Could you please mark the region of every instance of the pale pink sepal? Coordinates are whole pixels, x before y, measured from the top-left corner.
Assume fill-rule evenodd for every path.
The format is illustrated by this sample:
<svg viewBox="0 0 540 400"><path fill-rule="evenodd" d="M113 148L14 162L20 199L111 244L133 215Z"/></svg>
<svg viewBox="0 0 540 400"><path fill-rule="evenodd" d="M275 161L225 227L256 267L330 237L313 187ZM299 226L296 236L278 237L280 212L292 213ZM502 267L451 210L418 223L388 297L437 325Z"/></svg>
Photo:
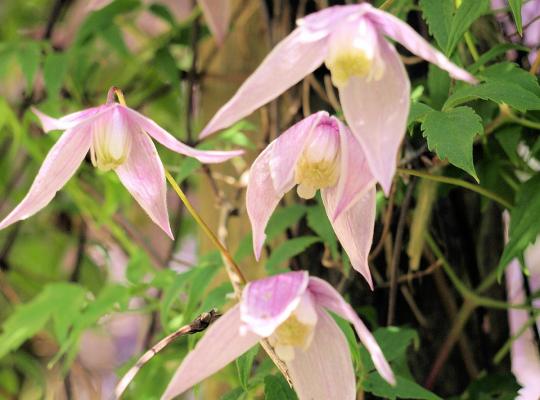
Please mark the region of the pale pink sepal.
<svg viewBox="0 0 540 400"><path fill-rule="evenodd" d="M241 326L239 305L236 305L228 311L209 327L192 351L187 355L174 375L161 399L165 400L172 399L221 369L240 356L259 342L260 337L248 331L243 334L239 334L239 327Z"/></svg>
<svg viewBox="0 0 540 400"><path fill-rule="evenodd" d="M251 223L253 239L253 248L256 259L259 260L264 242L266 238L265 229L267 223L274 210L284 194L276 192L273 184L270 169L270 161L272 156L273 144L270 144L257 158L253 163L250 169L249 176L249 181L246 193L246 206L249 219Z"/></svg>
<svg viewBox="0 0 540 400"><path fill-rule="evenodd" d="M356 399L356 381L348 343L343 333L334 320L321 308L317 307L318 318L313 338L308 350L296 349L294 359L286 363L296 392L300 400L317 399L329 399L352 400Z"/></svg>
<svg viewBox="0 0 540 400"><path fill-rule="evenodd" d="M314 277L310 277L308 289L315 298L317 304L335 313L351 322L355 329L361 341L366 347L379 374L389 383L395 385L396 381L392 370L374 337L361 320L352 308L343 298L338 291L325 281L319 278Z"/></svg>
<svg viewBox="0 0 540 400"><path fill-rule="evenodd" d="M240 305L241 315L241 319L247 329L263 337L267 337L271 335L277 327L287 320L292 313L298 306L302 297L308 287L309 277L307 271L296 271L268 277L255 281L249 282L243 291Z"/></svg>
<svg viewBox="0 0 540 400"><path fill-rule="evenodd" d="M40 111L34 107L31 108L33 113L38 117L42 126L44 131L47 132L54 130L66 130L74 127L89 117L92 116L105 109L105 106L99 106L72 113L60 118L54 118L47 115Z"/></svg>
<svg viewBox="0 0 540 400"><path fill-rule="evenodd" d="M319 111L303 119L289 128L273 141L272 155L270 161L270 170L275 190L279 193L283 194L291 189L291 185L294 179L294 174L297 162L306 144L311 137L314 129L322 119L329 119L328 113L324 111Z"/></svg>
<svg viewBox="0 0 540 400"><path fill-rule="evenodd" d="M351 77L347 85L339 91L345 117L352 131L362 147L373 175L380 183L384 191L388 196L395 171L397 155L400 145L406 131L405 127L410 104L409 96L410 90L410 84L407 74L396 50L380 37L379 42L379 51L385 63L384 74L381 79L368 81L362 78Z"/></svg>
<svg viewBox="0 0 540 400"><path fill-rule="evenodd" d="M195 158L204 163L218 163L243 154L243 150L225 151L206 151L193 148L181 142L168 132L153 121L134 110L120 105L116 105L121 108L128 114L129 118L136 122L140 127L152 137L166 147L178 153Z"/></svg>
<svg viewBox="0 0 540 400"><path fill-rule="evenodd" d="M122 183L148 215L171 239L174 239L169 223L166 196L166 185L164 169L154 144L148 135L136 126L133 126L129 128L132 130L132 139L131 150L127 160L115 170Z"/></svg>
<svg viewBox="0 0 540 400"><path fill-rule="evenodd" d="M230 0L198 0L198 3L202 9L204 16L209 28L219 45L223 44L224 40L229 28L230 20Z"/></svg>
<svg viewBox="0 0 540 400"><path fill-rule="evenodd" d="M276 46L267 56L260 65L241 86L235 94L215 115L199 135L201 139L218 130L226 127L250 114L258 108L275 98L320 66L327 54L327 36L315 37L307 34L301 28L297 28Z"/></svg>
<svg viewBox="0 0 540 400"><path fill-rule="evenodd" d="M466 71L453 63L445 56L437 50L411 27L403 21L389 13L370 7L370 11L366 13L366 17L373 21L383 33L401 44L414 54L436 65L440 68L447 71L453 78L465 81L473 84L479 82L476 78Z"/></svg>
<svg viewBox="0 0 540 400"><path fill-rule="evenodd" d="M350 207L370 188L375 185L375 179L371 171L362 147L353 135L349 128L338 119L334 118L338 125L340 133L340 174L338 182L335 187L326 190L336 197L336 204L332 214L328 213L331 221L335 221L340 215Z"/></svg>
<svg viewBox="0 0 540 400"><path fill-rule="evenodd" d="M335 233L337 237L347 254L354 269L361 273L367 281L371 289L373 289L373 284L368 262L368 257L372 242L374 228L376 205L375 199L376 191L373 185L365 191L344 211L334 220L332 219L335 212L338 200L335 189L325 189L321 191L323 203Z"/></svg>
<svg viewBox="0 0 540 400"><path fill-rule="evenodd" d="M73 175L85 157L90 147L92 140L91 135L82 128L77 127L64 132L48 153L35 178L28 193L24 198L8 216L4 220L0 222L0 230L17 221L25 219L33 215L47 205L54 197L57 191L61 189L65 184Z"/></svg>

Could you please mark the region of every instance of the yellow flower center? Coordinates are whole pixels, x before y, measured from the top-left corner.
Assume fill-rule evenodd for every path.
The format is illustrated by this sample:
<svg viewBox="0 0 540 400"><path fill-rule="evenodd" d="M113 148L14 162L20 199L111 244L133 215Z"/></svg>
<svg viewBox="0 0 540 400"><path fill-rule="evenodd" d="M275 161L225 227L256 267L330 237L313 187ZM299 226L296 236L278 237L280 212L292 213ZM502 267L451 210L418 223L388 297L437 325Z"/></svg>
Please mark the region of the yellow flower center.
<svg viewBox="0 0 540 400"><path fill-rule="evenodd" d="M326 65L331 72L332 81L337 88L345 86L350 78L354 76L361 77L368 77L372 69L372 60L363 50L354 48L349 48L334 55L333 57L326 61Z"/></svg>
<svg viewBox="0 0 540 400"><path fill-rule="evenodd" d="M338 171L336 157L313 162L303 155L300 158L297 164L295 172L295 181L298 185L297 188L297 192L300 197L305 199L309 199L314 197L317 190L333 186L336 184L338 177Z"/></svg>
<svg viewBox="0 0 540 400"><path fill-rule="evenodd" d="M102 171L106 171L114 169L121 165L127 160L131 147L131 135L122 115L116 110L111 110L112 115L105 115L93 124L93 140L91 148L91 160L93 165Z"/></svg>

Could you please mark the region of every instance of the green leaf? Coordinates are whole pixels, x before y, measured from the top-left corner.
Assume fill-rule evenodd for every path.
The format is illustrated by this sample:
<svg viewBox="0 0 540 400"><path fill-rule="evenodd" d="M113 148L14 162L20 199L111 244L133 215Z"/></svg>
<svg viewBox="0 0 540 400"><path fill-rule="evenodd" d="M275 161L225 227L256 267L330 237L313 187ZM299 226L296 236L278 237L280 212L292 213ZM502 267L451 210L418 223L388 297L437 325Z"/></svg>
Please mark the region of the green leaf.
<svg viewBox="0 0 540 400"><path fill-rule="evenodd" d="M449 97L444 105L443 110L477 99L489 100L499 104L506 104L518 110L523 112L527 110L540 110L540 97L516 84L510 82L498 81L484 83L474 86L463 87L455 92Z"/></svg>
<svg viewBox="0 0 540 400"><path fill-rule="evenodd" d="M100 34L109 45L117 52L120 57L125 57L129 56L130 52L124 40L124 37L122 32L116 24L112 23L105 29L99 31Z"/></svg>
<svg viewBox="0 0 540 400"><path fill-rule="evenodd" d="M492 372L472 382L466 390L467 397L463 396L462 398L477 399L482 399L513 400L519 397L518 392L521 387L517 382L513 374L509 372L505 374Z"/></svg>
<svg viewBox="0 0 540 400"><path fill-rule="evenodd" d="M523 31L521 13L521 9L523 4L523 0L508 0L509 5L514 18L516 27L519 34L520 35L522 35Z"/></svg>
<svg viewBox="0 0 540 400"><path fill-rule="evenodd" d="M416 102L411 104L408 119L407 125L409 126L415 122L423 122L425 118L429 112L434 111L431 107L425 104Z"/></svg>
<svg viewBox="0 0 540 400"><path fill-rule="evenodd" d="M79 45L91 36L104 30L105 30L113 24L113 21L116 16L132 11L140 5L140 0L117 0L104 7L91 13L82 24L77 34L75 42Z"/></svg>
<svg viewBox="0 0 540 400"><path fill-rule="evenodd" d="M51 317L56 324L55 332L58 339L64 340L69 327L79 316L79 308L82 304L82 300L86 291L81 287L77 285L66 283L56 283L47 285L34 299L27 303L16 307L14 311L3 324L0 339L0 359L9 352L17 348L25 341L32 337L39 331L43 329Z"/></svg>
<svg viewBox="0 0 540 400"><path fill-rule="evenodd" d="M264 378L265 389L264 387L265 400L296 400L298 399L296 394L290 387L282 375L269 375Z"/></svg>
<svg viewBox="0 0 540 400"><path fill-rule="evenodd" d="M175 19L173 15L167 6L158 3L154 3L150 5L149 10L151 12L155 15L159 17L170 24L170 26L175 26L176 24Z"/></svg>
<svg viewBox="0 0 540 400"><path fill-rule="evenodd" d="M236 360L236 365L240 384L245 391L248 392L248 383L252 368L254 359L258 353L259 349L259 345L258 344L249 350Z"/></svg>
<svg viewBox="0 0 540 400"><path fill-rule="evenodd" d="M391 362L405 356L407 349L413 342L417 343L419 339L417 332L415 330L407 328L388 327L378 329L373 333L377 342L381 348L388 362ZM367 371L374 371L375 367L367 350L363 346L360 350L364 367Z"/></svg>
<svg viewBox="0 0 540 400"><path fill-rule="evenodd" d="M150 260L145 250L139 250L134 254L132 255L128 263L126 270L126 277L130 283L136 284L141 283L148 273L152 271L150 267Z"/></svg>
<svg viewBox="0 0 540 400"><path fill-rule="evenodd" d="M440 397L419 385L413 381L401 376L396 376L396 385L392 386L385 381L378 373L373 372L368 374L366 378L363 382L363 386L364 390L385 399L410 399L441 400Z"/></svg>
<svg viewBox="0 0 540 400"><path fill-rule="evenodd" d="M195 172L202 164L196 159L192 157L184 157L181 161L180 167L175 177L176 182L180 185L183 181Z"/></svg>
<svg viewBox="0 0 540 400"><path fill-rule="evenodd" d="M66 74L68 65L68 53L63 53L53 52L48 54L44 64L44 70L43 70L45 85L47 89L47 93L50 98L58 98L60 90L61 90L64 78Z"/></svg>
<svg viewBox="0 0 540 400"><path fill-rule="evenodd" d="M316 206L309 207L307 213L307 223L310 229L312 229L325 243L330 249L332 256L336 261L339 257L339 255L336 237L323 205L320 203Z"/></svg>
<svg viewBox="0 0 540 400"><path fill-rule="evenodd" d="M33 89L34 79L39 67L41 56L41 51L40 44L36 42L26 42L21 45L17 52L17 55L20 66L26 80L28 93Z"/></svg>
<svg viewBox="0 0 540 400"><path fill-rule="evenodd" d="M185 291L185 287L188 282L193 276L196 270L192 269L185 272L179 274L175 276L173 283L167 286L163 292L162 299L160 305L160 315L161 323L167 331L168 325L168 319L170 311L175 301L179 300L180 294Z"/></svg>
<svg viewBox="0 0 540 400"><path fill-rule="evenodd" d="M449 162L457 167L462 169L478 180L474 166L472 149L474 137L483 132L483 128L480 116L477 115L472 108L466 107L459 107L445 112L433 111L428 113L421 127L423 134L427 139L429 151L435 151L441 159L448 159Z"/></svg>
<svg viewBox="0 0 540 400"><path fill-rule="evenodd" d="M446 48L453 14L453 0L420 0L420 5L422 12L424 18L427 22L430 32L434 37L437 43L441 49Z"/></svg>
<svg viewBox="0 0 540 400"><path fill-rule="evenodd" d="M501 276L508 263L513 259L522 255L525 250L530 244L535 242L540 232L540 224L537 222L540 221L540 174L537 174L522 185L516 197L516 201L515 205L511 211L509 234L509 240L503 252L498 266L499 276Z"/></svg>
<svg viewBox="0 0 540 400"><path fill-rule="evenodd" d="M440 109L448 97L450 89L451 80L449 74L445 71L439 68L432 64L429 64L428 71L428 75L427 86L429 91L431 102L431 106L436 109Z"/></svg>
<svg viewBox="0 0 540 400"><path fill-rule="evenodd" d="M266 264L267 270L272 272L275 271L280 264L301 253L308 247L314 243L321 241L318 237L312 236L306 236L290 239L283 243L274 250L272 252Z"/></svg>
<svg viewBox="0 0 540 400"><path fill-rule="evenodd" d="M294 204L284 208L280 208L275 211L269 221L266 228L266 233L269 241L285 231L286 229L295 224L304 216L308 209L303 205L299 204Z"/></svg>
<svg viewBox="0 0 540 400"><path fill-rule="evenodd" d="M177 66L176 62L174 58L171 54L168 48L162 48L155 53L155 65L157 69L161 74L164 81L171 84L173 88L178 89L180 88L179 70Z"/></svg>
<svg viewBox="0 0 540 400"><path fill-rule="evenodd" d="M451 55L462 36L469 28L472 23L479 17L488 11L489 7L489 0L463 0L456 12L454 17L451 22L450 29L448 35L445 52L447 55Z"/></svg>
<svg viewBox="0 0 540 400"><path fill-rule="evenodd" d="M493 59L501 55L506 54L510 50L516 50L525 52L529 52L531 50L525 46L519 44L511 43L502 43L494 46L489 50L481 55L474 63L468 66L468 70L473 74L477 72L480 68Z"/></svg>
<svg viewBox="0 0 540 400"><path fill-rule="evenodd" d="M540 86L536 77L532 75L527 71L519 67L517 64L509 62L501 62L487 67L482 71L481 76L488 82L506 82L513 83L528 91L533 93L538 96L540 96Z"/></svg>

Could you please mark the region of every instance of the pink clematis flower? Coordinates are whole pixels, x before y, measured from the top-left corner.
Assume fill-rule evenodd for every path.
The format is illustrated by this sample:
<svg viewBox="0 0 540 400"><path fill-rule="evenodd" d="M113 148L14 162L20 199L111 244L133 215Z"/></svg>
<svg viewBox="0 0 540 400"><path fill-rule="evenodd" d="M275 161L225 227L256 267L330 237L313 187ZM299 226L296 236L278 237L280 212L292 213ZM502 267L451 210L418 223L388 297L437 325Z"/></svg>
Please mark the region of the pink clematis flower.
<svg viewBox="0 0 540 400"><path fill-rule="evenodd" d="M309 276L305 270L282 274L251 282L244 289L240 304L235 306L214 323L181 364L168 386L162 399L171 399L216 372L241 355L263 338L268 338L278 356L285 362L294 387L300 399L333 399L352 400L356 398L356 381L348 343L343 333L327 311L331 311L350 321L370 354L375 366L383 378L391 384L395 384L395 379L391 369L375 339L351 307L333 287L321 279Z"/></svg>
<svg viewBox="0 0 540 400"><path fill-rule="evenodd" d="M257 69L242 85L232 99L221 108L201 133L201 138L230 125L276 97L316 69L324 62L331 72L333 83L338 88L345 118L363 149L373 175L388 195L395 170L398 149L405 132L409 109L410 83L402 62L394 47L382 36L386 35L400 43L413 53L449 72L454 78L471 82L477 82L474 77L448 60L445 56L436 50L409 26L397 18L365 3L356 5L334 6L312 14L298 21L298 27L274 48Z"/></svg>
<svg viewBox="0 0 540 400"><path fill-rule="evenodd" d="M56 119L34 110L46 132L53 130L66 130L47 155L27 195L9 215L0 222L0 229L31 216L46 206L73 175L90 150L92 164L102 171L114 170L123 184L149 216L169 237L173 237L169 223L166 201L166 189L164 169L151 137L175 152L195 158L204 163L212 163L221 162L244 153L240 151L202 151L188 146L180 142L154 122L129 107L114 102L114 94L117 89L110 88L106 105L91 108Z"/></svg>
<svg viewBox="0 0 540 400"><path fill-rule="evenodd" d="M264 230L272 213L284 194L296 185L298 195L303 198L312 198L319 189L329 219L337 236L348 255L354 268L361 273L373 288L372 280L367 260L372 241L375 219L375 179L371 173L363 149L349 129L335 117L331 117L325 112L318 112L297 123L268 145L253 163L250 172L246 195L247 211L251 222L253 234L253 245L255 256L259 259L265 238Z"/></svg>

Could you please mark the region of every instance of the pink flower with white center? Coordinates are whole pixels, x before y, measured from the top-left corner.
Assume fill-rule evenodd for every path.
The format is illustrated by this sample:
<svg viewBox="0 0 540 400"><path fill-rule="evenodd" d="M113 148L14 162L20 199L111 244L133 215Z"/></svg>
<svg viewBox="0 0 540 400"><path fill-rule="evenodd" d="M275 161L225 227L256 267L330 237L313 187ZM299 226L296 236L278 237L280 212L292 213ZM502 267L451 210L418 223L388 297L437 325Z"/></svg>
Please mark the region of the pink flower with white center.
<svg viewBox="0 0 540 400"><path fill-rule="evenodd" d="M356 398L356 381L349 347L345 336L327 311L332 311L352 323L360 339L369 352L376 368L383 378L391 384L395 384L395 378L391 369L375 339L352 308L333 287L321 279L309 276L306 271L297 271L278 275L251 282L244 288L240 304L233 307L215 322L181 364L161 399L171 399L219 370L241 355L263 338L268 338L278 355L286 365L294 387L300 399L321 400L333 399L352 400Z"/></svg>
<svg viewBox="0 0 540 400"><path fill-rule="evenodd" d="M375 219L375 179L371 173L363 149L349 129L341 121L325 112L318 112L297 123L268 145L253 163L250 171L246 197L247 211L252 225L254 254L258 260L266 237L264 231L270 217L282 197L297 184L297 194L304 199L312 198L319 189L329 219L337 236L348 255L354 268L363 275L371 287L373 286L368 264L368 257L372 242Z"/></svg>
<svg viewBox="0 0 540 400"><path fill-rule="evenodd" d="M243 151L201 151L183 144L149 118L126 106L114 102L115 88L110 88L106 104L70 114L58 119L52 118L34 109L34 113L38 116L45 131L66 130L48 153L27 195L7 217L0 222L0 229L31 216L46 206L73 175L90 150L92 164L102 171L114 170L123 184L149 216L169 237L173 237L169 223L166 201L166 189L164 168L150 136L175 152L195 158L204 163L212 163L221 162L243 153Z"/></svg>
<svg viewBox="0 0 540 400"><path fill-rule="evenodd" d="M441 53L436 50L407 24L390 14L364 3L356 5L334 6L312 14L298 21L298 27L274 48L257 69L242 85L231 100L221 108L201 133L201 138L232 124L273 99L319 67L323 62L330 69L333 81L339 92L344 114L349 126L362 147L372 173L388 195L396 166L397 153L406 130L406 123L409 111L410 83L402 62L394 47L384 38L385 34L400 43L413 53L446 70L455 78L473 83L475 78L451 62Z"/></svg>

